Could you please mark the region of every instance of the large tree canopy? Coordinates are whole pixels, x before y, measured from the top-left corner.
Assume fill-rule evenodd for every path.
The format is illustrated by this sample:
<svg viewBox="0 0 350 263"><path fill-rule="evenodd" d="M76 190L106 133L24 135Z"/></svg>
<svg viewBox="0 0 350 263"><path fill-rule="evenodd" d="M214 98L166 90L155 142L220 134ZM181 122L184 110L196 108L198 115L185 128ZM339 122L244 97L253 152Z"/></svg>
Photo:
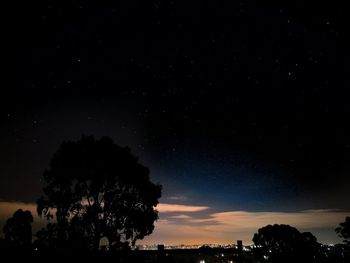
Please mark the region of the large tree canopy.
<svg viewBox="0 0 350 263"><path fill-rule="evenodd" d="M129 148L116 145L109 137L103 137L98 140L91 136L87 137L83 136L79 141L64 142L51 160L50 167L44 174L44 195L38 201L38 214L49 219L55 214L58 226L53 228L59 233L53 235L62 241L77 240L85 240L79 244L86 243L89 249L97 250L101 238L106 236L111 247L120 247L126 244L134 244L137 239L141 239L153 232L155 220L159 217L155 208L161 195L161 186L151 182L149 176L149 169L138 162L138 158L132 155Z"/></svg>

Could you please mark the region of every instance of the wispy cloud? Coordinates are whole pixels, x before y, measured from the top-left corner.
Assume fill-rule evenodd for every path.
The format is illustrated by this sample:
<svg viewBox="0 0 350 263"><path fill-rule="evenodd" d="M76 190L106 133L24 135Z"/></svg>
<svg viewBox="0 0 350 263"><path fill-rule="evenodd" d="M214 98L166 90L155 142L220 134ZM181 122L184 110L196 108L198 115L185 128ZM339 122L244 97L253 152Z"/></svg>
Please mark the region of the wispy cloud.
<svg viewBox="0 0 350 263"><path fill-rule="evenodd" d="M182 214L178 215L170 216L170 218L177 219L192 219L192 217L188 215Z"/></svg>
<svg viewBox="0 0 350 263"><path fill-rule="evenodd" d="M210 210L205 210L204 213L191 213L191 216L184 215L180 212L177 214L165 215L161 213L161 219L156 224L155 232L149 237L145 239L144 243L162 242L167 243L189 243L193 244L204 243L232 243L241 238L245 243L252 243L252 238L255 232L260 228L269 224L287 224L295 227L302 231L310 231L317 237L320 242L328 243L341 242L334 231L338 224L344 220L350 213L334 210L322 209L320 210L308 210L292 212L260 212L238 211L229 211L214 213L210 213Z"/></svg>
<svg viewBox="0 0 350 263"><path fill-rule="evenodd" d="M186 201L188 198L185 196L180 195L178 196L172 196L166 198L169 200L182 201Z"/></svg>
<svg viewBox="0 0 350 263"><path fill-rule="evenodd" d="M205 206L193 206L189 205L171 204L162 203L157 206L157 210L161 213L169 213L180 212L178 213L187 212L196 212L203 211L209 209L209 207Z"/></svg>
<svg viewBox="0 0 350 263"><path fill-rule="evenodd" d="M208 218L204 219L191 219L190 223L206 223L209 225L215 225L215 229L220 229L220 227L228 227L244 229L255 227L258 225L277 224L287 224L301 228L321 228L340 223L339 219L343 218L350 213L346 212L342 212L335 210L322 209L320 210L308 210L293 212L258 212L236 211L230 211L210 214Z"/></svg>

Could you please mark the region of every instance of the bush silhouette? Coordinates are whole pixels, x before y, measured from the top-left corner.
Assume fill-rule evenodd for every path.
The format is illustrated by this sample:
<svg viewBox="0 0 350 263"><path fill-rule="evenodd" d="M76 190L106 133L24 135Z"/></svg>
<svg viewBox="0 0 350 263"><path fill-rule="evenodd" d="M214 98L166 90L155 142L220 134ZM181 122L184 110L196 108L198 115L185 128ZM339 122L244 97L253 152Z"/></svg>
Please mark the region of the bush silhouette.
<svg viewBox="0 0 350 263"><path fill-rule="evenodd" d="M346 217L344 222L341 223L340 222L339 227L337 227L335 231L338 233L339 237L343 238L344 243L348 243L346 244L350 245L350 217Z"/></svg>
<svg viewBox="0 0 350 263"><path fill-rule="evenodd" d="M315 236L308 232L301 233L295 228L288 225L280 225L277 224L273 225L268 225L258 230L258 233L254 233L253 242L257 246L256 253L261 262L295 262L299 261L306 262L317 262L320 250L320 246Z"/></svg>
<svg viewBox="0 0 350 263"><path fill-rule="evenodd" d="M83 136L80 140L73 142L64 142L51 160L50 167L44 174L44 195L37 202L37 210L39 215L45 217L49 220L55 216L57 223L49 225L48 229L43 229L38 235L38 244L42 239L44 247L49 235L54 241L55 249L64 249L75 244L90 250L98 250L100 238L108 238L110 249L122 249L152 233L154 227L154 223L158 218L158 213L155 208L161 195L161 186L151 183L149 176L149 169L138 162L138 158L132 155L129 148L117 146L109 137L103 137L98 140L91 136Z"/></svg>
<svg viewBox="0 0 350 263"><path fill-rule="evenodd" d="M4 238L4 242L6 246L10 249L23 250L30 251L31 247L32 239L32 229L33 217L30 211L23 211L21 208L14 213L12 217L7 220L5 225L3 228Z"/></svg>

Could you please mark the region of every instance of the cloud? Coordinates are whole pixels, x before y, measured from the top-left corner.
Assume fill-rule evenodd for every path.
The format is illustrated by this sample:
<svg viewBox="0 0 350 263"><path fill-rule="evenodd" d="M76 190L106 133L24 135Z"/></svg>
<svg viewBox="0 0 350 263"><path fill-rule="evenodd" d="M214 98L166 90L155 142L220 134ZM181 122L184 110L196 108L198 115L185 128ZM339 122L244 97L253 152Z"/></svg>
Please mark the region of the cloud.
<svg viewBox="0 0 350 263"><path fill-rule="evenodd" d="M154 233L138 243L145 244L163 243L166 244L193 244L214 243L218 244L229 243L234 243L238 239L243 240L245 244L250 244L254 234L260 228L269 224L288 224L295 227L301 231L310 231L317 237L320 242L327 243L337 243L342 241L337 236L334 230L340 222L344 221L346 216L350 216L350 211L342 211L322 209L320 210L308 210L292 212L269 212L227 211L212 213L210 208L206 206L181 205L177 204L165 204L161 203L157 207L160 213L160 218L155 224L155 228ZM34 218L33 233L46 225L47 221L36 214L36 204L31 203L0 201L0 228L1 230L7 220L17 209L30 210Z"/></svg>
<svg viewBox="0 0 350 263"><path fill-rule="evenodd" d="M188 198L185 196L171 196L166 199L172 200L179 201L186 201Z"/></svg>
<svg viewBox="0 0 350 263"><path fill-rule="evenodd" d="M230 211L210 214L209 218L203 219L194 219L190 221L193 223L206 223L209 225L215 225L216 229L229 226L230 227L243 229L256 227L258 225L262 226L270 224L288 224L298 228L323 228L332 225L336 225L340 223L339 219L345 218L350 213L333 210L328 210L323 209L319 210L307 210L295 212L258 212L236 211Z"/></svg>
<svg viewBox="0 0 350 263"><path fill-rule="evenodd" d="M191 216L184 215L180 213L177 215L161 215L163 219L156 222L155 232L141 243L154 243L161 242L167 244L177 244L181 243L190 244L213 243L233 243L239 239L243 240L246 244L251 244L253 235L260 228L269 224L287 224L297 228L303 232L307 231L311 232L317 237L320 242L327 243L337 243L342 241L337 236L334 230L350 213L350 212L323 209L319 210L308 210L292 212L260 212L238 211L229 211L214 213L207 213L211 210L205 210L205 215L192 212Z"/></svg>
<svg viewBox="0 0 350 263"><path fill-rule="evenodd" d="M177 219L191 219L192 217L188 215L181 214L179 215L170 216L170 218Z"/></svg>
<svg viewBox="0 0 350 263"><path fill-rule="evenodd" d="M192 206L188 205L172 204L171 204L162 203L157 206L157 210L161 213L165 213L184 212L196 212L203 211L209 209L209 207L205 206Z"/></svg>

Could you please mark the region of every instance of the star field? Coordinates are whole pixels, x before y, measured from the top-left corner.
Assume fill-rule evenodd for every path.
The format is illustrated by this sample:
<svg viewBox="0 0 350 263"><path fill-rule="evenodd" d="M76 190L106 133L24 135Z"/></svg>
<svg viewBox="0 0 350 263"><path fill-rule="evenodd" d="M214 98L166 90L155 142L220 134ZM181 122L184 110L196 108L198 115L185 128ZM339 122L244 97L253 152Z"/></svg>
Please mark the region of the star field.
<svg viewBox="0 0 350 263"><path fill-rule="evenodd" d="M293 211L307 209L349 209L349 185L350 135L348 77L348 47L345 38L345 23L344 4L335 1L327 5L314 1L307 3L303 1L273 1L268 4L262 1L194 1L184 3L176 1L51 1L31 3L7 3L1 12L2 42L0 46L1 75L0 118L0 199L34 202L40 194L41 188L40 178L51 157L63 140L77 139L83 134L112 137L119 144L129 146L151 170L151 177L164 185L163 201L211 205L217 209L238 209L250 211Z"/></svg>

